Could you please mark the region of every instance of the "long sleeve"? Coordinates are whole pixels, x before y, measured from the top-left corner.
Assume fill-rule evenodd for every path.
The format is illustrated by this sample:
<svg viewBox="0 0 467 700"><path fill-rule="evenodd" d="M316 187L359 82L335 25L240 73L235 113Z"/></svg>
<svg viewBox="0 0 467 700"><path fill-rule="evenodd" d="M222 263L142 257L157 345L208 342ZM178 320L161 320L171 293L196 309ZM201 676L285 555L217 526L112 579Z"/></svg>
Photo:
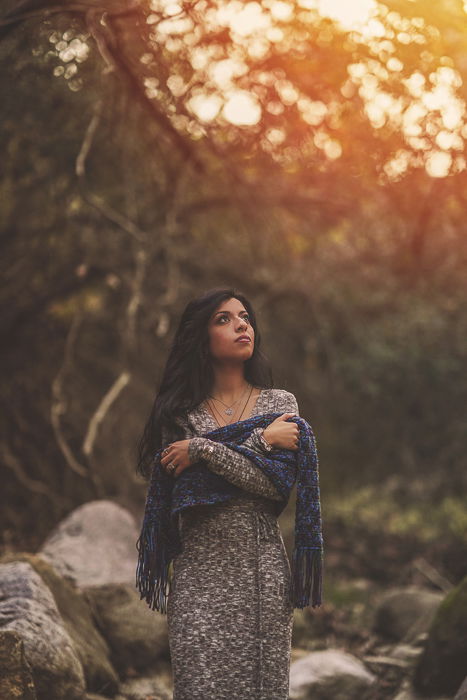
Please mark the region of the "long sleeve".
<svg viewBox="0 0 467 700"><path fill-rule="evenodd" d="M205 460L209 469L225 478L231 483L249 492L275 500L281 500L281 497L272 483L260 468L255 465L246 457L222 444L203 437L195 437L190 440L188 449L190 460L194 462L201 459Z"/></svg>
<svg viewBox="0 0 467 700"><path fill-rule="evenodd" d="M274 500L278 500L282 498L272 483L260 468L246 457L222 444L203 437L192 437L188 449L190 460L194 462L200 459L205 460L207 465L210 470L222 476L235 485L249 492ZM276 412L295 412L298 416L298 405L294 395L287 391L285 398L275 409ZM242 444L260 454L266 454L258 440L258 434L262 428L257 428Z"/></svg>

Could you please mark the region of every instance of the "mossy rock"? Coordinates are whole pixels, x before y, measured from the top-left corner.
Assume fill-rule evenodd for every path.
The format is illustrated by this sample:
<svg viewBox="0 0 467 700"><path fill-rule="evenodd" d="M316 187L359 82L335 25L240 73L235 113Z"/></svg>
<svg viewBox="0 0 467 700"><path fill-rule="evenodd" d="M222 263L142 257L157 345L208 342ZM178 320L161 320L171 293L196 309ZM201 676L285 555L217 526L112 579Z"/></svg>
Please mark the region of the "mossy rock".
<svg viewBox="0 0 467 700"><path fill-rule="evenodd" d="M31 669L24 654L24 645L21 637L19 633L13 630L2 630L0 633L0 698L6 698L21 700L36 700L36 694Z"/></svg>
<svg viewBox="0 0 467 700"><path fill-rule="evenodd" d="M436 612L429 630L425 648L416 667L414 675L414 687L422 693L443 693L448 695L455 694L465 677L467 664L467 576L441 602Z"/></svg>
<svg viewBox="0 0 467 700"><path fill-rule="evenodd" d="M84 595L72 584L61 577L50 564L37 555L26 552L6 554L0 559L0 563L7 563L15 561L24 561L29 563L41 578L52 594L67 631L72 640L77 655L83 667L87 690L104 692L109 695L114 695L118 688L119 678L110 661L110 651L106 642L96 627L92 611Z"/></svg>

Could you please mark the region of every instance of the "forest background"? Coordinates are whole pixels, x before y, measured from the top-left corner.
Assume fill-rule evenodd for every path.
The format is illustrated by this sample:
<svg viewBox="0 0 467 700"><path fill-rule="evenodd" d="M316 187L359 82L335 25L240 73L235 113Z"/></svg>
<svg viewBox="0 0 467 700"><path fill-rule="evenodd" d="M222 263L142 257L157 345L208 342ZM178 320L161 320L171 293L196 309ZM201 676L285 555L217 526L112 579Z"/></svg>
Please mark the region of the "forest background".
<svg viewBox="0 0 467 700"><path fill-rule="evenodd" d="M364 23L349 25L311 0L248 2L154 0L137 2L6 2L0 24L2 165L0 179L2 226L2 419L0 435L2 551L37 548L54 526L77 505L99 498L113 499L141 518L146 486L135 474L137 442L150 408L177 321L187 301L209 287L231 285L248 294L258 313L264 348L274 370L275 386L292 391L317 437L328 572L368 574L384 580L418 555L455 585L467 572L466 462L467 334L466 136L467 14L461 0L395 0L369 4Z"/></svg>

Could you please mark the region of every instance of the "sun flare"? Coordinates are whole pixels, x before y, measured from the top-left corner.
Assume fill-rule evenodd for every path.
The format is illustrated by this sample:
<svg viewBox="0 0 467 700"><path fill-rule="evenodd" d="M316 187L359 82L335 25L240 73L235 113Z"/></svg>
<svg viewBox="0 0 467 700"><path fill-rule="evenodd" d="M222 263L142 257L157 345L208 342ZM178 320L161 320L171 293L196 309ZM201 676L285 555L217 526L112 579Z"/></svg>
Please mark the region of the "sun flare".
<svg viewBox="0 0 467 700"><path fill-rule="evenodd" d="M336 20L346 29L360 28L369 18L376 6L374 0L319 0L316 4L318 10L321 15L330 17Z"/></svg>

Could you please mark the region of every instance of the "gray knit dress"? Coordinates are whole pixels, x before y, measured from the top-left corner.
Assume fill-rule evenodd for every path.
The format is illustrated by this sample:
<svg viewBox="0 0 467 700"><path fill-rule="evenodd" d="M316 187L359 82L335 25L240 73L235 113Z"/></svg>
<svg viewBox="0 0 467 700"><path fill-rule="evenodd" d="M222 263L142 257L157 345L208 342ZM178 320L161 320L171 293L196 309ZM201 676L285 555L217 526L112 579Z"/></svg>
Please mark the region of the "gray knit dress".
<svg viewBox="0 0 467 700"><path fill-rule="evenodd" d="M167 619L174 685L174 700L287 700L289 696L289 677L293 611L291 599L291 568L277 519L273 512L273 501L281 498L266 475L247 458L222 444L199 436L219 426L207 410L199 406L188 414L183 424L186 438L191 438L189 453L191 461L205 460L208 468L244 490L244 495L219 504L187 508L178 515L182 550L173 561L173 576L167 604ZM295 396L286 390L263 389L258 396L251 416L272 412L299 412ZM265 454L257 436L262 428L256 428L244 444L257 452Z"/></svg>

